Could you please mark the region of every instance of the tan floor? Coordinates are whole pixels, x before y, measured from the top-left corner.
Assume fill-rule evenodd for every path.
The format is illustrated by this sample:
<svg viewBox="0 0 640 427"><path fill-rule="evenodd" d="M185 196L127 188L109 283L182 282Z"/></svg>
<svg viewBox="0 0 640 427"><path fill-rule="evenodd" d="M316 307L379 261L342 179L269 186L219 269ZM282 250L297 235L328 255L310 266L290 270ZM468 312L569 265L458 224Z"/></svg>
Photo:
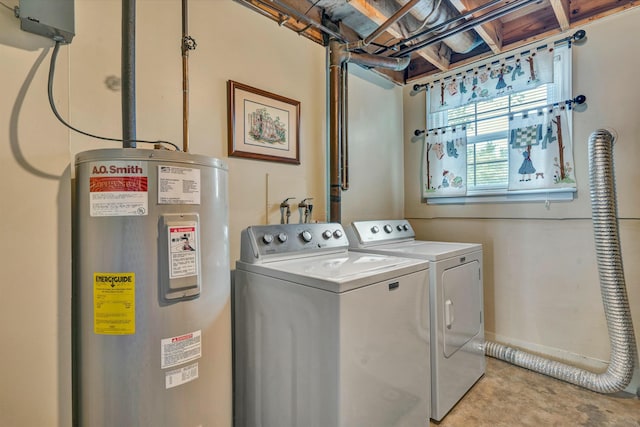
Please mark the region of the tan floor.
<svg viewBox="0 0 640 427"><path fill-rule="evenodd" d="M640 400L636 397L616 397L598 394L564 382L514 366L494 358L487 358L487 366L486 373L466 395L439 424L431 422L431 426L443 427L492 426L537 426L593 426L640 427Z"/></svg>

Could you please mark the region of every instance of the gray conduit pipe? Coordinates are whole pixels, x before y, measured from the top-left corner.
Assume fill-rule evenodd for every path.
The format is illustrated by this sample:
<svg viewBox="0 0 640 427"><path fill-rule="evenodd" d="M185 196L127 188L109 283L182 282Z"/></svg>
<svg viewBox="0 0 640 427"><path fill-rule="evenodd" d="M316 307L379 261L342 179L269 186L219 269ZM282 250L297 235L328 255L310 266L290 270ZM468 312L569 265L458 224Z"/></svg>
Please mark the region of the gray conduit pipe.
<svg viewBox="0 0 640 427"><path fill-rule="evenodd" d="M597 130L589 137L589 174L593 224L595 236L597 261L604 309L609 334L611 350L611 359L607 370L602 373L595 373L492 342L486 342L485 349L486 355L506 361L518 366L540 373L601 393L614 393L624 390L632 380L636 351L635 338L625 284L619 238L616 207L616 199L613 169L613 136L606 130Z"/></svg>

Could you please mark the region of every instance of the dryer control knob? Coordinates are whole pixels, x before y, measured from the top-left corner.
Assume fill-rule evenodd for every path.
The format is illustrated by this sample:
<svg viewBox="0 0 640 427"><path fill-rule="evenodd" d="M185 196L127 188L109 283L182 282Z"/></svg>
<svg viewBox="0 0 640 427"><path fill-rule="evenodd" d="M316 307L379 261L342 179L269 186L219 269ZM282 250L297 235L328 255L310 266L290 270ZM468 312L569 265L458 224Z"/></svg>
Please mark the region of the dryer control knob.
<svg viewBox="0 0 640 427"><path fill-rule="evenodd" d="M332 232L329 230L325 230L322 234L322 235L324 239L328 239L332 237Z"/></svg>
<svg viewBox="0 0 640 427"><path fill-rule="evenodd" d="M386 224L383 228L386 233L391 233L393 230L392 226L390 224Z"/></svg>
<svg viewBox="0 0 640 427"><path fill-rule="evenodd" d="M404 231L408 231L409 230L409 226L406 224L405 223L402 227Z"/></svg>
<svg viewBox="0 0 640 427"><path fill-rule="evenodd" d="M378 226L374 226L371 228L371 232L375 234L379 232L379 228Z"/></svg>
<svg viewBox="0 0 640 427"><path fill-rule="evenodd" d="M310 242L312 239L312 233L307 230L306 230L302 232L301 235L302 240L306 242Z"/></svg>
<svg viewBox="0 0 640 427"><path fill-rule="evenodd" d="M335 230L333 234L335 238L339 239L340 238L343 236L343 232L342 231L338 229L339 230Z"/></svg>
<svg viewBox="0 0 640 427"><path fill-rule="evenodd" d="M265 234L262 238L262 241L267 245L272 243L274 238L273 235L269 234Z"/></svg>
<svg viewBox="0 0 640 427"><path fill-rule="evenodd" d="M398 231L403 231L403 226L401 225L397 225L397 227L396 227Z"/></svg>
<svg viewBox="0 0 640 427"><path fill-rule="evenodd" d="M282 232L278 234L278 240L282 243L286 242L288 238L287 234L283 232Z"/></svg>

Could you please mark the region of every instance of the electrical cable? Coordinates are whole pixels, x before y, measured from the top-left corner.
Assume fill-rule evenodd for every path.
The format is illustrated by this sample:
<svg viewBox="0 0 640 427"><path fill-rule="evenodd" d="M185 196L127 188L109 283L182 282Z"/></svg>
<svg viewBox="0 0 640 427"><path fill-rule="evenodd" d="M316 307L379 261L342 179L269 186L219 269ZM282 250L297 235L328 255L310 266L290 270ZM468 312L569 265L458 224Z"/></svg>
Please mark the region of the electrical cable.
<svg viewBox="0 0 640 427"><path fill-rule="evenodd" d="M423 19L421 25L416 29L408 32L410 36L415 34L422 30L427 24L428 20L430 19L437 9L439 9L442 0L438 0L438 4L434 3L434 5L428 15Z"/></svg>
<svg viewBox="0 0 640 427"><path fill-rule="evenodd" d="M306 16L320 1L321 0L316 0L307 10L304 14Z"/></svg>
<svg viewBox="0 0 640 427"><path fill-rule="evenodd" d="M53 97L53 79L55 72L55 66L59 49L61 42L56 40L51 59L48 80L48 95L49 103L54 114L61 123L70 129L83 135L102 140L120 142L135 142L151 144L164 144L169 145L175 148L175 151L181 151L177 145L168 141L159 140L155 141L143 140L127 140L100 136L85 132L74 127L67 123L59 114L55 105Z"/></svg>

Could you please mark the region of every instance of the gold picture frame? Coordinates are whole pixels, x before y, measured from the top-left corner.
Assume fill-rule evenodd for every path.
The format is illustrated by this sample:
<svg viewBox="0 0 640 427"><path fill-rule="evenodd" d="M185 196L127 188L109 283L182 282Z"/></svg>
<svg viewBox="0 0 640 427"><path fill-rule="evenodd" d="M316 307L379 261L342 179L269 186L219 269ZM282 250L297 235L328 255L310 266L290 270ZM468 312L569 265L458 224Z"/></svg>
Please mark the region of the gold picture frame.
<svg viewBox="0 0 640 427"><path fill-rule="evenodd" d="M300 165L300 102L234 81L228 80L228 156L233 157L238 157L286 163Z"/></svg>

